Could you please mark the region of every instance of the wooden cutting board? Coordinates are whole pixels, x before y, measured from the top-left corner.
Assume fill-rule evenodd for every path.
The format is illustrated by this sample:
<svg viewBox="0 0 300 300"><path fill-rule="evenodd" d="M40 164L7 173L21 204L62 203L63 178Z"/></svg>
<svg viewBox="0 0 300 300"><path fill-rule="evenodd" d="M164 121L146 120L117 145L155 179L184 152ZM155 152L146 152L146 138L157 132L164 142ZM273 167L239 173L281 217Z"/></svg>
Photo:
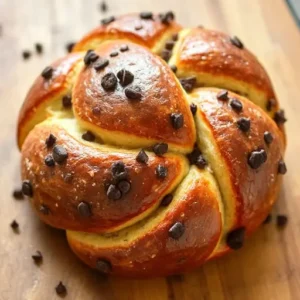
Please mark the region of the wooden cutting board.
<svg viewBox="0 0 300 300"><path fill-rule="evenodd" d="M11 196L13 188L19 185L19 154L15 144L15 126L18 110L31 83L44 67L54 59L64 54L66 42L79 38L83 33L95 26L104 15L98 10L99 2L90 0L0 0L1 35L0 40L0 97L1 101L0 120L0 160L1 164L0 173L0 300L34 299L32 300L57 299L54 288L59 281L63 281L68 290L67 299L139 299L163 300L168 299L234 299L239 300L300 299L300 91L300 34L284 0L187 0L183 1L165 0L107 0L110 14L120 14L125 12L146 10L165 11L171 9L175 11L179 22L187 26L203 25L237 35L261 60L270 74L282 105L286 111L288 119L287 127L288 145L286 156L288 170L280 198L275 206L272 223L264 226L247 242L244 248L225 257L208 263L194 272L179 276L146 280L130 280L115 278L103 278L83 265L72 253L67 246L64 232L52 229L42 224L32 212L26 200L16 201ZM35 54L27 61L22 60L21 51L25 49L33 50L35 41L44 44L44 54L40 55ZM289 225L281 231L276 228L275 217L279 212L289 215ZM31 256L37 250L43 251L44 263L38 267L33 264ZM14 218L20 223L20 234L14 234L9 225Z"/></svg>

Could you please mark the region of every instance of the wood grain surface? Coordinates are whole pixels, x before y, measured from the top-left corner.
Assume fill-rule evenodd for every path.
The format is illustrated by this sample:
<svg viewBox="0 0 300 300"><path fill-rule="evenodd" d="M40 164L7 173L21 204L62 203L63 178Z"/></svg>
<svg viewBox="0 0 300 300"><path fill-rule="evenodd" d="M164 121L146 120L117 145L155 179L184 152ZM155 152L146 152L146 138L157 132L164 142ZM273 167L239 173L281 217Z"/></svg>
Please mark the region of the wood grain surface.
<svg viewBox="0 0 300 300"><path fill-rule="evenodd" d="M187 0L183 1L167 0L107 0L109 10L106 15L145 10L164 11L170 9L175 11L179 22L186 26L203 25L237 35L261 60L270 74L282 105L285 109L288 119L287 125L288 145L286 156L288 170L280 198L274 208L272 223L265 225L251 238L247 242L244 248L225 257L208 263L194 272L178 276L148 280L128 280L117 278L104 278L81 263L72 253L67 244L64 232L52 229L41 223L31 210L26 200L16 201L11 197L12 190L20 184L19 171L19 156L15 140L15 125L19 108L29 87L35 78L48 63L65 53L65 44L80 37L84 33L96 25L105 14L98 9L100 1L88 0L0 0L0 23L2 27L0 39L0 139L1 143L0 152L0 299L5 300L34 299L32 300L58 299L54 289L61 279L69 291L65 299L139 299L163 300L168 299L230 299L239 300L300 299L300 115L300 54L300 34L284 0ZM42 42L45 52L41 55L33 54L29 60L23 62L21 54L22 50L27 49L34 51L35 42ZM278 213L288 214L289 218L288 226L282 230L276 229L275 218ZM43 265L35 266L30 256L40 249L44 257ZM14 218L20 223L20 234L15 234L9 225Z"/></svg>

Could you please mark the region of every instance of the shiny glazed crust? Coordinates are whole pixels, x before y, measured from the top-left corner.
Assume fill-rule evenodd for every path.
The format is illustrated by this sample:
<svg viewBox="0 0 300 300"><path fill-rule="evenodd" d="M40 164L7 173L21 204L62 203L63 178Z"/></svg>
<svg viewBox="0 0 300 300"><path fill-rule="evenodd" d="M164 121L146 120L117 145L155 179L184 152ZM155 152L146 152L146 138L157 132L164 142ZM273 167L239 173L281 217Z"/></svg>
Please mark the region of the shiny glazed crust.
<svg viewBox="0 0 300 300"><path fill-rule="evenodd" d="M22 153L21 163L24 193L29 196L33 207L39 217L48 225L66 230L69 244L78 257L91 267L108 274L130 277L150 277L182 273L198 266L210 259L242 246L245 237L257 229L267 216L278 195L282 179L285 142L282 117L276 117L279 105L268 75L256 58L238 40L219 32L201 28L183 29L175 22L172 13L158 14L130 14L106 21L78 42L72 53L50 65L52 71L39 76L28 93L19 115L17 139Z"/></svg>

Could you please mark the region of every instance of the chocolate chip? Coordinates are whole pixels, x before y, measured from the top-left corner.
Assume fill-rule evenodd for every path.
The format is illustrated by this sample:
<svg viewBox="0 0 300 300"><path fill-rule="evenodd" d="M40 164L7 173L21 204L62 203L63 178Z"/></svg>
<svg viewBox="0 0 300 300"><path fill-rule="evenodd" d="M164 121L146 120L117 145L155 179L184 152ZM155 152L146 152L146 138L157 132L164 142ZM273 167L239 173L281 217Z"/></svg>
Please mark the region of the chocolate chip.
<svg viewBox="0 0 300 300"><path fill-rule="evenodd" d="M280 160L278 164L278 173L283 175L286 174L287 170L286 164L285 164L283 160Z"/></svg>
<svg viewBox="0 0 300 300"><path fill-rule="evenodd" d="M172 125L174 129L179 129L183 127L184 123L184 118L182 113L172 113L170 116Z"/></svg>
<svg viewBox="0 0 300 300"><path fill-rule="evenodd" d="M282 227L286 226L286 225L288 221L288 219L286 215L278 215L276 219L276 223L278 227Z"/></svg>
<svg viewBox="0 0 300 300"><path fill-rule="evenodd" d="M276 100L272 98L273 99L269 99L267 102L266 107L267 111L271 111L276 105Z"/></svg>
<svg viewBox="0 0 300 300"><path fill-rule="evenodd" d="M271 133L267 131L264 133L264 140L266 144L271 144L273 140L273 137Z"/></svg>
<svg viewBox="0 0 300 300"><path fill-rule="evenodd" d="M169 236L174 239L177 240L184 234L185 230L185 226L181 222L177 222L173 225L172 225L168 232Z"/></svg>
<svg viewBox="0 0 300 300"><path fill-rule="evenodd" d="M86 218L91 216L92 215L91 206L87 203L83 201L79 203L77 207L78 212L80 216Z"/></svg>
<svg viewBox="0 0 300 300"><path fill-rule="evenodd" d="M101 113L101 109L99 107L95 107L92 109L92 113L95 115L99 115Z"/></svg>
<svg viewBox="0 0 300 300"><path fill-rule="evenodd" d="M180 82L182 86L185 90L187 92L191 92L195 86L196 84L196 77L194 76L189 77L180 79Z"/></svg>
<svg viewBox="0 0 300 300"><path fill-rule="evenodd" d="M143 19L152 19L153 17L153 13L151 12L141 12L140 14L140 18Z"/></svg>
<svg viewBox="0 0 300 300"><path fill-rule="evenodd" d="M125 88L125 94L128 99L133 100L141 100L142 96L142 92L140 87L138 86L133 86Z"/></svg>
<svg viewBox="0 0 300 300"><path fill-rule="evenodd" d="M38 265L42 263L43 257L41 252L40 251L36 251L36 254L34 254L31 256L34 262L34 263Z"/></svg>
<svg viewBox="0 0 300 300"><path fill-rule="evenodd" d="M57 145L55 146L54 147L52 153L54 161L59 164L60 164L64 163L68 156L67 150L62 146L61 145Z"/></svg>
<svg viewBox="0 0 300 300"><path fill-rule="evenodd" d="M55 288L57 294L61 296L62 296L66 295L67 291L66 286L60 281L59 283Z"/></svg>
<svg viewBox="0 0 300 300"><path fill-rule="evenodd" d="M288 120L285 117L285 115L284 110L280 110L276 112L274 116L274 121L279 125L284 123Z"/></svg>
<svg viewBox="0 0 300 300"><path fill-rule="evenodd" d="M163 179L163 178L167 177L168 173L168 169L164 166L162 165L158 165L156 168L156 175L159 179Z"/></svg>
<svg viewBox="0 0 300 300"><path fill-rule="evenodd" d="M216 96L218 100L225 101L229 100L228 93L228 91L227 90L223 90L219 92L218 92L217 96Z"/></svg>
<svg viewBox="0 0 300 300"><path fill-rule="evenodd" d="M25 196L32 197L33 195L33 189L31 184L29 180L24 180L22 184L22 191Z"/></svg>
<svg viewBox="0 0 300 300"><path fill-rule="evenodd" d="M70 95L64 95L62 99L62 104L64 108L70 108L72 105L72 96Z"/></svg>
<svg viewBox="0 0 300 300"><path fill-rule="evenodd" d="M187 156L189 160L190 164L196 165L198 168L202 169L206 167L207 163L203 156L202 155L200 150L196 147L195 147L191 153L187 155Z"/></svg>
<svg viewBox="0 0 300 300"><path fill-rule="evenodd" d="M41 203L39 210L41 213L45 215L49 215L50 214L50 210L46 205L42 204Z"/></svg>
<svg viewBox="0 0 300 300"><path fill-rule="evenodd" d="M243 44L238 37L234 36L230 38L230 42L235 46L238 48L243 49L244 45L243 47Z"/></svg>
<svg viewBox="0 0 300 300"><path fill-rule="evenodd" d="M171 65L170 67L173 72L176 73L177 71L177 67L175 65Z"/></svg>
<svg viewBox="0 0 300 300"><path fill-rule="evenodd" d="M207 166L207 162L206 161L202 155L199 155L196 160L195 163L195 164L199 169L203 169Z"/></svg>
<svg viewBox="0 0 300 300"><path fill-rule="evenodd" d="M177 41L178 39L178 33L174 33L171 37L171 38L173 41Z"/></svg>
<svg viewBox="0 0 300 300"><path fill-rule="evenodd" d="M263 224L267 224L271 222L272 218L272 216L273 215L269 214L268 215L263 222Z"/></svg>
<svg viewBox="0 0 300 300"><path fill-rule="evenodd" d="M106 2L104 1L103 0L100 4L100 9L102 12L106 12L108 8Z"/></svg>
<svg viewBox="0 0 300 300"><path fill-rule="evenodd" d="M114 176L121 173L125 171L125 164L121 161L117 161L113 163L111 169L113 176Z"/></svg>
<svg viewBox="0 0 300 300"><path fill-rule="evenodd" d="M109 61L106 59L101 59L97 61L94 65L94 69L97 71L103 70L105 67L109 65Z"/></svg>
<svg viewBox="0 0 300 300"><path fill-rule="evenodd" d="M142 29L144 27L140 24L136 25L135 26L135 30L137 30L137 31Z"/></svg>
<svg viewBox="0 0 300 300"><path fill-rule="evenodd" d="M73 178L73 174L69 173L66 173L63 178L66 183L68 183L72 182Z"/></svg>
<svg viewBox="0 0 300 300"><path fill-rule="evenodd" d="M99 57L99 55L98 55L92 50L88 50L85 55L83 60L84 60L85 65L88 66L92 63L96 61Z"/></svg>
<svg viewBox="0 0 300 300"><path fill-rule="evenodd" d="M22 200L24 199L24 195L23 194L22 189L15 189L13 192L13 196L15 200Z"/></svg>
<svg viewBox="0 0 300 300"><path fill-rule="evenodd" d="M19 225L17 221L15 220L13 220L10 225L12 229L16 232L19 232Z"/></svg>
<svg viewBox="0 0 300 300"><path fill-rule="evenodd" d="M195 115L197 111L197 105L193 103L190 105L190 109L193 115Z"/></svg>
<svg viewBox="0 0 300 300"><path fill-rule="evenodd" d="M22 56L24 60L26 60L30 58L32 54L31 53L29 50L25 50L22 52Z"/></svg>
<svg viewBox="0 0 300 300"><path fill-rule="evenodd" d="M110 57L114 57L118 56L119 53L116 51L114 51L110 53Z"/></svg>
<svg viewBox="0 0 300 300"><path fill-rule="evenodd" d="M246 228L242 227L228 233L226 240L227 245L231 248L231 249L236 250L240 249L243 245L244 243L245 233L245 229Z"/></svg>
<svg viewBox="0 0 300 300"><path fill-rule="evenodd" d="M66 49L68 53L71 53L76 43L74 42L70 42L66 44Z"/></svg>
<svg viewBox="0 0 300 300"><path fill-rule="evenodd" d="M261 150L255 150L251 152L248 158L248 163L252 169L258 169L262 164L266 162L267 158L267 154L265 150L263 149L259 149Z"/></svg>
<svg viewBox="0 0 300 300"><path fill-rule="evenodd" d="M35 49L37 53L37 54L41 54L43 51L43 45L40 43L36 43L35 45Z"/></svg>
<svg viewBox="0 0 300 300"><path fill-rule="evenodd" d="M171 51L164 49L163 51L162 49L161 56L164 61L168 61L170 59L171 55Z"/></svg>
<svg viewBox="0 0 300 300"><path fill-rule="evenodd" d="M173 12L172 11L168 11L168 12L160 14L159 13L159 17L162 23L166 25L169 25L171 21L173 21L175 17Z"/></svg>
<svg viewBox="0 0 300 300"><path fill-rule="evenodd" d="M111 72L110 72L106 74L102 77L101 84L104 90L107 91L111 91L115 90L117 83L117 79L115 75Z"/></svg>
<svg viewBox="0 0 300 300"><path fill-rule="evenodd" d="M55 162L51 154L50 154L46 156L44 161L47 166L50 167L55 166Z"/></svg>
<svg viewBox="0 0 300 300"><path fill-rule="evenodd" d="M165 49L170 50L172 50L175 44L175 42L173 41L167 41L165 45Z"/></svg>
<svg viewBox="0 0 300 300"><path fill-rule="evenodd" d="M172 194L169 194L165 195L161 201L160 205L163 206L167 206L171 203L173 199L173 195Z"/></svg>
<svg viewBox="0 0 300 300"><path fill-rule="evenodd" d="M41 76L46 80L52 79L51 78L53 74L54 69L51 67L49 66L47 67L42 71Z"/></svg>
<svg viewBox="0 0 300 300"><path fill-rule="evenodd" d="M120 199L122 195L120 190L116 187L117 186L112 184L110 185L109 186L107 192L107 197L112 200L118 200Z"/></svg>
<svg viewBox="0 0 300 300"><path fill-rule="evenodd" d="M156 155L161 156L167 152L168 150L168 144L166 143L158 143L153 146L153 150Z"/></svg>
<svg viewBox="0 0 300 300"><path fill-rule="evenodd" d="M149 158L145 151L143 150L145 149L141 149L137 156L136 155L136 159L138 162L146 164L148 162Z"/></svg>
<svg viewBox="0 0 300 300"><path fill-rule="evenodd" d="M90 142L94 141L96 137L95 136L91 131L87 131L83 134L82 135L82 139L83 139Z"/></svg>
<svg viewBox="0 0 300 300"><path fill-rule="evenodd" d="M112 270L112 266L110 262L104 259L98 259L96 262L96 269L102 273L106 274L111 272Z"/></svg>
<svg viewBox="0 0 300 300"><path fill-rule="evenodd" d="M115 22L115 18L116 17L112 16L101 20L101 24L103 25L107 25L113 22L114 20Z"/></svg>
<svg viewBox="0 0 300 300"><path fill-rule="evenodd" d="M248 132L250 130L250 126L251 124L250 119L243 117L241 117L241 118L237 120L237 125L240 130L244 132Z"/></svg>
<svg viewBox="0 0 300 300"><path fill-rule="evenodd" d="M131 185L130 182L126 181L127 180L124 180L120 181L117 185L118 189L121 191L122 195L123 195L127 194L130 190L131 189Z"/></svg>
<svg viewBox="0 0 300 300"><path fill-rule="evenodd" d="M120 51L123 52L125 52L129 50L129 49L128 45L123 45L120 47Z"/></svg>
<svg viewBox="0 0 300 300"><path fill-rule="evenodd" d="M47 138L45 142L45 143L47 147L48 148L52 147L55 143L56 141L56 137L52 134L50 134Z"/></svg>
<svg viewBox="0 0 300 300"><path fill-rule="evenodd" d="M119 80L120 84L124 87L133 82L134 78L134 76L130 71L123 69L122 69L117 73L117 77Z"/></svg>
<svg viewBox="0 0 300 300"><path fill-rule="evenodd" d="M240 112L243 110L243 106L241 102L241 101L238 100L238 99L232 98L234 99L231 99L230 103L229 103L232 109L237 112L239 113Z"/></svg>

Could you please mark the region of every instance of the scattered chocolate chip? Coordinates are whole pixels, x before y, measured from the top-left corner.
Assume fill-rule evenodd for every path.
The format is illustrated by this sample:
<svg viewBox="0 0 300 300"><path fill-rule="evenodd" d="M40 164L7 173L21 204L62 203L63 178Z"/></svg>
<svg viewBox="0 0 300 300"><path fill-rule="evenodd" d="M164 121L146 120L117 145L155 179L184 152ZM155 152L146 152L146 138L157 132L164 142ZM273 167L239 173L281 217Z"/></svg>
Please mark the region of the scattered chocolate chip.
<svg viewBox="0 0 300 300"><path fill-rule="evenodd" d="M285 117L285 115L284 110L281 110L277 111L274 115L274 121L279 125L284 123L288 120Z"/></svg>
<svg viewBox="0 0 300 300"><path fill-rule="evenodd" d="M177 240L184 234L185 230L185 226L181 222L177 222L173 225L172 225L168 232L169 236L174 239Z"/></svg>
<svg viewBox="0 0 300 300"><path fill-rule="evenodd" d="M114 51L110 53L110 57L114 57L118 56L119 53L116 51Z"/></svg>
<svg viewBox="0 0 300 300"><path fill-rule="evenodd" d="M103 0L100 4L100 10L103 12L107 12L108 7L107 6L106 2L104 1Z"/></svg>
<svg viewBox="0 0 300 300"><path fill-rule="evenodd" d="M268 215L263 222L263 224L267 224L271 222L272 218L272 216L273 215L269 214Z"/></svg>
<svg viewBox="0 0 300 300"><path fill-rule="evenodd" d="M193 115L195 115L197 111L197 105L193 103L190 105L190 109Z"/></svg>
<svg viewBox="0 0 300 300"><path fill-rule="evenodd" d="M278 215L276 219L276 223L278 227L282 227L286 226L286 225L288 221L288 219L286 215Z"/></svg>
<svg viewBox="0 0 300 300"><path fill-rule="evenodd" d="M13 196L15 200L22 200L24 199L24 195L23 194L22 189L15 189L13 192Z"/></svg>
<svg viewBox="0 0 300 300"><path fill-rule="evenodd" d="M72 105L72 96L70 95L64 95L62 99L62 104L64 108L70 108Z"/></svg>
<svg viewBox="0 0 300 300"><path fill-rule="evenodd" d="M218 92L217 96L216 96L218 100L225 101L229 100L228 93L228 91L227 90L223 90L219 92Z"/></svg>
<svg viewBox="0 0 300 300"><path fill-rule="evenodd" d="M195 163L195 164L199 169L203 169L207 166L207 162L206 161L202 155L199 155L196 160Z"/></svg>
<svg viewBox="0 0 300 300"><path fill-rule="evenodd" d="M125 69L121 69L117 74L117 78L119 79L120 84L124 87L133 82L134 78L134 75L129 71Z"/></svg>
<svg viewBox="0 0 300 300"><path fill-rule="evenodd" d="M66 295L67 291L66 287L60 280L59 284L55 287L56 292L59 296L63 296Z"/></svg>
<svg viewBox="0 0 300 300"><path fill-rule="evenodd" d="M82 139L83 139L90 142L94 141L96 137L95 136L91 131L87 131L83 134L82 135Z"/></svg>
<svg viewBox="0 0 300 300"><path fill-rule="evenodd" d="M184 118L182 113L172 113L170 116L171 122L174 129L179 129L183 127L184 123Z"/></svg>
<svg viewBox="0 0 300 300"><path fill-rule="evenodd" d="M151 12L141 12L140 14L140 18L143 19L152 19L153 17L153 13Z"/></svg>
<svg viewBox="0 0 300 300"><path fill-rule="evenodd" d="M33 195L33 189L31 184L29 180L24 180L22 184L22 191L25 196L32 197Z"/></svg>
<svg viewBox="0 0 300 300"><path fill-rule="evenodd" d="M94 115L99 115L101 113L101 109L98 107L93 107L92 112Z"/></svg>
<svg viewBox="0 0 300 300"><path fill-rule="evenodd" d="M138 86L133 86L125 88L125 94L128 99L133 100L141 100L142 96L142 92L140 87Z"/></svg>
<svg viewBox="0 0 300 300"><path fill-rule="evenodd" d="M166 25L169 25L171 21L173 21L175 17L173 12L172 11L168 11L168 12L160 14L159 15L161 22Z"/></svg>
<svg viewBox="0 0 300 300"><path fill-rule="evenodd" d="M266 106L267 111L271 111L276 105L276 100L272 98L268 100Z"/></svg>
<svg viewBox="0 0 300 300"><path fill-rule="evenodd" d="M39 210L42 214L47 215L49 215L50 211L48 207L46 205L42 204L41 203Z"/></svg>
<svg viewBox="0 0 300 300"><path fill-rule="evenodd" d="M55 143L56 141L56 137L52 134L50 134L46 139L45 143L47 147L48 148L52 147Z"/></svg>
<svg viewBox="0 0 300 300"><path fill-rule="evenodd" d="M170 50L172 50L175 44L175 42L173 41L167 41L165 45L165 49Z"/></svg>
<svg viewBox="0 0 300 300"><path fill-rule="evenodd" d="M167 206L171 203L173 199L173 195L172 194L169 194L165 195L161 201L160 205L163 206Z"/></svg>
<svg viewBox="0 0 300 300"><path fill-rule="evenodd" d="M53 74L53 70L54 71L52 67L49 66L47 67L42 71L41 76L46 80L52 79L51 78Z"/></svg>
<svg viewBox="0 0 300 300"><path fill-rule="evenodd" d="M108 198L112 200L118 200L120 199L122 195L120 190L116 187L117 186L112 184L108 186L107 194Z"/></svg>
<svg viewBox="0 0 300 300"><path fill-rule="evenodd" d="M109 61L106 59L101 59L97 61L94 65L94 69L97 71L103 70L105 67L109 65Z"/></svg>
<svg viewBox="0 0 300 300"><path fill-rule="evenodd" d="M162 59L167 62L170 58L171 56L171 51L170 51L166 49L164 49L163 51L162 49L161 55Z"/></svg>
<svg viewBox="0 0 300 300"><path fill-rule="evenodd" d="M273 140L273 137L271 133L267 131L264 133L264 140L266 144L271 144Z"/></svg>
<svg viewBox="0 0 300 300"><path fill-rule="evenodd" d="M180 82L182 86L185 90L187 92L191 92L195 86L196 84L196 77L194 76L189 77L180 79Z"/></svg>
<svg viewBox="0 0 300 300"><path fill-rule="evenodd" d="M115 22L115 18L116 17L112 16L101 20L101 24L103 25L107 25L113 22L114 20Z"/></svg>
<svg viewBox="0 0 300 300"><path fill-rule="evenodd" d="M80 216L86 218L91 216L92 215L91 206L86 202L83 201L79 203L77 207L78 212Z"/></svg>
<svg viewBox="0 0 300 300"><path fill-rule="evenodd" d="M129 49L128 45L123 45L120 47L120 51L123 52L125 52L129 50Z"/></svg>
<svg viewBox="0 0 300 300"><path fill-rule="evenodd" d="M176 73L177 71L177 67L175 65L171 65L170 67L173 72Z"/></svg>
<svg viewBox="0 0 300 300"><path fill-rule="evenodd" d="M136 24L138 25L135 25L135 30L137 30L137 31L142 29L144 27L140 24Z"/></svg>
<svg viewBox="0 0 300 300"><path fill-rule="evenodd" d="M68 53L71 53L76 43L74 42L70 42L66 44L66 49Z"/></svg>
<svg viewBox="0 0 300 300"><path fill-rule="evenodd" d="M117 161L113 163L111 169L113 175L115 176L117 174L121 173L125 171L125 164L121 161Z"/></svg>
<svg viewBox="0 0 300 300"><path fill-rule="evenodd" d="M177 41L178 39L178 33L174 33L171 38L173 41Z"/></svg>
<svg viewBox="0 0 300 300"><path fill-rule="evenodd" d="M243 245L244 243L245 233L245 229L246 228L242 227L228 233L226 240L227 245L231 248L231 249L236 250L240 249Z"/></svg>
<svg viewBox="0 0 300 300"><path fill-rule="evenodd" d="M110 262L104 259L98 259L96 262L96 269L102 273L106 274L111 272L112 270L112 266Z"/></svg>
<svg viewBox="0 0 300 300"><path fill-rule="evenodd" d="M251 123L249 118L241 117L241 118L237 120L237 125L240 130L244 132L248 132L250 129Z"/></svg>
<svg viewBox="0 0 300 300"><path fill-rule="evenodd" d="M72 182L73 178L73 174L69 173L66 173L63 178L66 183L68 183Z"/></svg>
<svg viewBox="0 0 300 300"><path fill-rule="evenodd" d="M117 83L117 79L114 73L110 72L106 74L102 77L101 84L104 90L107 91L111 91L115 90Z"/></svg>
<svg viewBox="0 0 300 300"><path fill-rule="evenodd" d="M29 50L25 50L22 52L22 56L24 60L26 60L30 58L32 54L31 53Z"/></svg>
<svg viewBox="0 0 300 300"><path fill-rule="evenodd" d="M243 44L238 37L234 36L230 38L230 42L235 46L238 48L243 49L244 45L243 47Z"/></svg>
<svg viewBox="0 0 300 300"><path fill-rule="evenodd" d="M68 156L67 150L62 146L61 145L57 145L55 146L54 147L52 153L54 161L59 164L60 164L64 163Z"/></svg>
<svg viewBox="0 0 300 300"><path fill-rule="evenodd" d="M283 175L286 174L287 170L286 164L285 164L283 160L280 160L278 164L278 173Z"/></svg>
<svg viewBox="0 0 300 300"><path fill-rule="evenodd" d="M19 232L19 225L17 221L15 220L13 220L10 225L12 229L16 232Z"/></svg>
<svg viewBox="0 0 300 300"><path fill-rule="evenodd" d="M34 263L38 265L42 263L43 259L42 253L40 251L36 251L36 253L31 256L34 262Z"/></svg>
<svg viewBox="0 0 300 300"><path fill-rule="evenodd" d="M164 166L162 165L158 165L156 168L156 175L159 179L163 179L163 178L167 177L168 173L168 169Z"/></svg>
<svg viewBox="0 0 300 300"><path fill-rule="evenodd" d="M166 143L158 143L153 146L153 150L156 155L161 156L167 152L168 150L168 144Z"/></svg>
<svg viewBox="0 0 300 300"><path fill-rule="evenodd" d="M131 189L131 185L130 182L126 181L127 180L124 180L120 181L117 185L118 189L121 191L122 195L123 195L127 194L130 190Z"/></svg>
<svg viewBox="0 0 300 300"><path fill-rule="evenodd" d="M43 53L43 45L40 43L36 43L35 45L35 49L38 55L39 54Z"/></svg>
<svg viewBox="0 0 300 300"><path fill-rule="evenodd" d="M141 149L137 156L136 155L136 159L138 162L146 164L148 162L149 158L145 151L143 150L145 149Z"/></svg>
<svg viewBox="0 0 300 300"><path fill-rule="evenodd" d="M99 55L98 55L92 50L88 50L85 55L83 60L84 60L85 65L88 66L92 63L96 61L99 57Z"/></svg>
<svg viewBox="0 0 300 300"><path fill-rule="evenodd" d="M258 169L262 164L266 162L267 158L267 154L265 150L263 149L259 149L261 150L255 150L251 152L248 158L248 163L252 169Z"/></svg>
<svg viewBox="0 0 300 300"><path fill-rule="evenodd" d="M232 109L237 112L239 113L240 112L243 110L243 106L241 102L241 101L238 100L238 99L232 98L234 99L231 99L230 103L229 103Z"/></svg>
<svg viewBox="0 0 300 300"><path fill-rule="evenodd" d="M47 166L50 167L55 166L55 162L51 154L50 154L46 156L44 161Z"/></svg>

